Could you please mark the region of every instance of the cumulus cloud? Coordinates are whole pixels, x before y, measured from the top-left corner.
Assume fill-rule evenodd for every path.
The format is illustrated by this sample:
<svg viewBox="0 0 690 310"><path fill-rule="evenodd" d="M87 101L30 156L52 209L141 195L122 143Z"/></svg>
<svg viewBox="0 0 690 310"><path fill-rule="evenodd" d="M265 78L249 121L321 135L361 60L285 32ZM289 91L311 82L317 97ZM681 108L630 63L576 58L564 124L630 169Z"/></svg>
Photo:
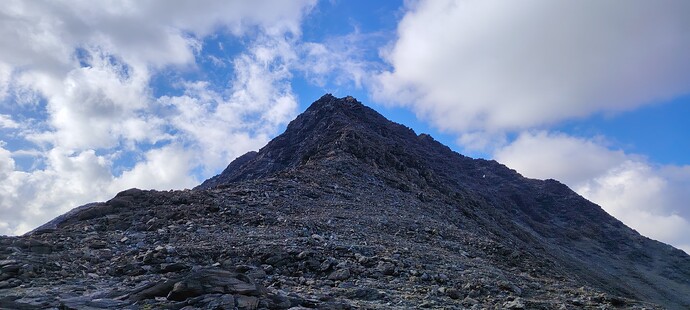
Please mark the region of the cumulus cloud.
<svg viewBox="0 0 690 310"><path fill-rule="evenodd" d="M116 146L122 139L136 141L146 140L155 142L157 138L164 135L156 128L156 120L144 117L137 112L146 112L150 100L148 93L148 73L135 69L128 68L124 65L113 61L109 56L97 51L91 54L89 66L73 69L60 79L54 79L40 91L48 99L47 110L49 117L48 122L53 129L50 133L41 134L40 139L51 144L74 149L97 148L110 148ZM30 77L26 75L21 83L28 85L38 85L42 76L38 75Z"/></svg>
<svg viewBox="0 0 690 310"><path fill-rule="evenodd" d="M45 163L45 168L28 171L17 170L13 156L8 150L0 147L0 213L4 214L0 220L0 234L20 234L28 231L62 213L87 202L107 200L121 190L133 187L148 189L190 188L198 182L188 172L193 167L188 152L175 145L170 145L157 149L153 149L145 153L145 158L116 178L112 171L112 162L107 156L97 155L93 149L76 152L59 148L53 148L49 151L40 155Z"/></svg>
<svg viewBox="0 0 690 310"><path fill-rule="evenodd" d="M429 0L413 2L398 27L398 39L382 54L393 68L377 75L378 85L371 91L378 100L408 106L441 129L464 133L478 131L496 132L524 129L603 111L622 111L687 94L690 90L690 59L686 56L690 47L690 21L687 17L690 2L680 0L607 2L594 0L570 1L531 0L518 2L497 0L481 1Z"/></svg>
<svg viewBox="0 0 690 310"><path fill-rule="evenodd" d="M4 217L0 220L0 234L21 234L61 213L84 203L106 199L121 190L131 187L163 189L191 187L199 182L199 169L207 176L225 165L233 158L264 143L275 131L295 114L297 105L287 80L291 77L288 68L294 60L293 40L299 39L301 17L314 6L316 0L284 1L181 1L113 2L104 7L85 2L62 1L40 2L8 1L0 9L0 101L9 114L0 114L0 128L14 131L13 138L25 140L18 145L0 144L0 209ZM248 48L221 61L233 64L232 80L210 86L208 81L182 81L184 94L180 96L154 98L150 78L158 72L194 70L196 58L203 49L203 39L218 32L228 33ZM14 162L18 155L34 161L29 169ZM122 159L126 152L131 159Z"/></svg>
<svg viewBox="0 0 690 310"><path fill-rule="evenodd" d="M11 67L7 64L0 62L0 101L2 101L7 95L7 93L9 86L11 75Z"/></svg>
<svg viewBox="0 0 690 310"><path fill-rule="evenodd" d="M31 2L12 0L4 3L2 8L3 18L0 22L0 43L3 47L0 58L9 63L21 67L70 70L75 60L72 56L76 47L87 45L99 46L123 58L127 63L160 66L172 64L186 64L193 61L198 38L208 35L220 27L238 36L255 27L271 35L300 32L299 25L302 15L314 5L315 0L285 1L264 0L252 1L232 1L208 0L191 2L185 1L148 1L134 4L126 1L109 2L107 6L95 6L91 3L68 1Z"/></svg>
<svg viewBox="0 0 690 310"><path fill-rule="evenodd" d="M322 87L328 83L333 83L338 86L352 83L356 88L360 88L371 83L371 73L382 65L369 59L369 55L374 48L371 44L380 40L380 34L374 33L363 34L356 29L352 33L345 35L328 38L323 42L306 42L300 46L301 61L296 68L303 72L311 83Z"/></svg>
<svg viewBox="0 0 690 310"><path fill-rule="evenodd" d="M644 235L673 245L690 253L690 207L687 203L690 199L687 189L690 184L690 166L660 166L649 163L646 159L640 156L609 149L602 140L577 138L563 134L540 131L522 133L514 142L496 151L495 158L528 177L544 179L553 178L563 181L581 195L603 207L607 212Z"/></svg>
<svg viewBox="0 0 690 310"><path fill-rule="evenodd" d="M120 176L115 178L108 186L108 192L117 192L127 188L135 187L146 189L151 189L190 188L198 184L198 181L190 175L190 171L193 166L192 155L189 151L179 145L172 144L159 148L150 150L145 153L145 159L139 162L131 169L123 172Z"/></svg>
<svg viewBox="0 0 690 310"><path fill-rule="evenodd" d="M284 39L273 39L265 38L234 59L233 64L235 75L231 83L231 87L222 93L212 90L207 82L186 83L184 95L178 96L165 96L158 99L161 104L171 109L171 116L168 123L178 131L177 137L189 143L187 148L195 153L196 161L204 163L202 167L206 173L211 173L228 164L229 161L251 149L257 149L265 144L278 129L281 124L285 124L295 116L298 105L289 83L291 76L289 69L296 53Z"/></svg>
<svg viewBox="0 0 690 310"><path fill-rule="evenodd" d="M19 124L13 120L11 116L9 115L4 114L0 114L0 128L8 128L12 129L20 127L19 126Z"/></svg>
<svg viewBox="0 0 690 310"><path fill-rule="evenodd" d="M623 152L608 149L602 139L580 139L560 133L551 133L543 131L524 132L513 142L497 150L494 154L495 158L513 168L523 171L530 177L542 179L555 178L568 184L577 184L603 174L611 168L625 161L630 156Z"/></svg>
<svg viewBox="0 0 690 310"><path fill-rule="evenodd" d="M48 220L56 215L67 211L73 207L83 204L85 200L101 200L105 198L103 189L110 181L109 162L101 156L97 156L93 150L74 153L62 149L54 148L45 154L46 168L29 172L18 171L9 151L0 148L0 176L0 206L3 216L0 220L0 228L3 234L16 234L25 232Z"/></svg>

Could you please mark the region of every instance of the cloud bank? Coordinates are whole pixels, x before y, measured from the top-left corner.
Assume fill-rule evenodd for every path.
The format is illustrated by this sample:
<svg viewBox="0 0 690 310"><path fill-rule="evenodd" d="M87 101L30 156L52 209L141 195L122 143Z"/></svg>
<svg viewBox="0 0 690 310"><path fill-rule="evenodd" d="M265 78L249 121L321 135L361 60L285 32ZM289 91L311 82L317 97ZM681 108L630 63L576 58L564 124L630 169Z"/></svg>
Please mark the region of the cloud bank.
<svg viewBox="0 0 690 310"><path fill-rule="evenodd" d="M61 1L41 2L7 1L0 9L0 131L0 234L20 234L78 205L111 197L119 191L132 187L163 189L192 187L198 183L196 175L217 171L235 157L264 144L276 131L296 114L297 102L288 82L295 52L290 42L299 39L301 18L316 4L313 0L287 1L181 1L113 2L104 7L85 2ZM206 39L224 33L247 48L217 61L218 66L227 64L233 70L229 80L215 81L178 79L175 83L181 94L156 97L152 84L156 74L195 72Z"/></svg>
<svg viewBox="0 0 690 310"><path fill-rule="evenodd" d="M649 1L635 0L623 3L591 0L562 2L558 1L532 0L513 2L495 0L483 1L415 1L398 26L398 38L383 55L393 68L377 75L378 85L374 92L375 98L395 104L408 106L441 129L456 132L518 130L552 123L566 119L587 116L600 111L621 111L690 93L690 60L687 56L690 44L689 2L680 0Z"/></svg>

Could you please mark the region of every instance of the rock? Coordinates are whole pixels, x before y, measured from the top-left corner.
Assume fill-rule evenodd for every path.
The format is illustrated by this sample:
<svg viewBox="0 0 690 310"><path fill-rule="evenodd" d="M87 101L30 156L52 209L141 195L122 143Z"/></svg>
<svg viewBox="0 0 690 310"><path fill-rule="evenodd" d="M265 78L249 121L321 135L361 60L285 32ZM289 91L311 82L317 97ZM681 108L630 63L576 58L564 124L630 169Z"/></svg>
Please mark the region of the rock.
<svg viewBox="0 0 690 310"><path fill-rule="evenodd" d="M285 265L289 262L290 258L281 254L277 254L270 257L265 260L265 263L277 268L281 267Z"/></svg>
<svg viewBox="0 0 690 310"><path fill-rule="evenodd" d="M88 247L92 249L105 249L108 245L105 241L101 240L94 240L88 244Z"/></svg>
<svg viewBox="0 0 690 310"><path fill-rule="evenodd" d="M375 289L371 288L356 288L358 289L351 290L346 293L346 296L349 298L363 300L371 301L383 299L385 296L385 294Z"/></svg>
<svg viewBox="0 0 690 310"><path fill-rule="evenodd" d="M319 267L319 271L324 272L330 269L334 262L334 260L332 259L326 259L321 263Z"/></svg>
<svg viewBox="0 0 690 310"><path fill-rule="evenodd" d="M277 294L273 295L268 296L270 300L269 307L272 309L286 309L291 308L292 304L292 303L288 297L283 295Z"/></svg>
<svg viewBox="0 0 690 310"><path fill-rule="evenodd" d="M105 298L93 298L87 296L70 298L69 298L62 301L61 305L61 309L69 310L92 309L120 309L124 308L127 304L127 302L120 300Z"/></svg>
<svg viewBox="0 0 690 310"><path fill-rule="evenodd" d="M313 239L319 242L324 242L327 240L324 237L318 234L313 234L311 235L312 239Z"/></svg>
<svg viewBox="0 0 690 310"><path fill-rule="evenodd" d="M4 261L4 264L0 264L0 272L3 274L11 275L15 275L19 274L22 270L22 269L21 265L17 262L13 260L8 260Z"/></svg>
<svg viewBox="0 0 690 310"><path fill-rule="evenodd" d="M328 277L329 280L337 281L341 281L346 280L351 276L349 269L345 268L341 269L339 269L331 273Z"/></svg>
<svg viewBox="0 0 690 310"><path fill-rule="evenodd" d="M471 305L475 305L479 304L479 301L473 298L469 297L465 297L462 302L463 302L463 304Z"/></svg>
<svg viewBox="0 0 690 310"><path fill-rule="evenodd" d="M462 297L462 295L460 291L454 288L447 288L445 294L452 299L458 299Z"/></svg>
<svg viewBox="0 0 690 310"><path fill-rule="evenodd" d="M425 281L425 282L428 281L432 280L432 278L428 273L424 273L420 276L420 280Z"/></svg>
<svg viewBox="0 0 690 310"><path fill-rule="evenodd" d="M191 297L196 297L208 292L219 293L218 288L211 291L207 291L202 285L201 282L195 279L186 279L175 283L171 291L167 295L167 299L177 301L183 301ZM220 288L220 292L222 293L224 289Z"/></svg>
<svg viewBox="0 0 690 310"><path fill-rule="evenodd" d="M380 272L384 275L394 275L396 269L394 264L390 262L379 262L378 267L377 265L376 270Z"/></svg>
<svg viewBox="0 0 690 310"><path fill-rule="evenodd" d="M30 252L37 254L49 254L53 252L53 247L51 244L41 241L33 239L29 239L24 245Z"/></svg>
<svg viewBox="0 0 690 310"><path fill-rule="evenodd" d="M370 258L365 256L358 253L357 254L356 252L355 257L358 263L362 265L367 266L370 264L371 260Z"/></svg>
<svg viewBox="0 0 690 310"><path fill-rule="evenodd" d="M18 279L8 279L10 280L0 281L0 289L5 289L9 288L16 287L22 284L22 281Z"/></svg>
<svg viewBox="0 0 690 310"><path fill-rule="evenodd" d="M0 270L6 266L9 265L16 265L19 263L15 260L10 259L6 259L4 260L0 260Z"/></svg>
<svg viewBox="0 0 690 310"><path fill-rule="evenodd" d="M304 251L300 252L297 256L298 259L304 259L308 257L312 252L310 251Z"/></svg>
<svg viewBox="0 0 690 310"><path fill-rule="evenodd" d="M132 301L139 301L149 299L153 299L156 297L166 297L173 288L177 281L173 280L168 280L162 282L146 284L138 288L135 288L129 295L128 299Z"/></svg>
<svg viewBox="0 0 690 310"><path fill-rule="evenodd" d="M524 309L525 307L525 305L521 298L517 298L513 300L505 303L504 303L503 307L507 309Z"/></svg>
<svg viewBox="0 0 690 310"><path fill-rule="evenodd" d="M259 300L257 297L251 296L240 295L236 295L235 298L235 304L238 309L249 310L253 310L258 308L259 304Z"/></svg>
<svg viewBox="0 0 690 310"><path fill-rule="evenodd" d="M442 284L446 283L449 279L447 275L442 273L435 277L435 279L438 283L442 283Z"/></svg>
<svg viewBox="0 0 690 310"><path fill-rule="evenodd" d="M261 294L261 289L249 278L242 274L215 268L203 268L205 269L196 270L189 273L183 278L175 282L167 297L172 300L181 301L191 297L207 294L236 294L257 296Z"/></svg>
<svg viewBox="0 0 690 310"><path fill-rule="evenodd" d="M183 263L164 263L160 265L160 273L176 272L188 269L190 267Z"/></svg>
<svg viewBox="0 0 690 310"><path fill-rule="evenodd" d="M212 300L206 304L205 309L235 309L236 305L234 296L230 294L224 294L219 296L210 295L212 298Z"/></svg>

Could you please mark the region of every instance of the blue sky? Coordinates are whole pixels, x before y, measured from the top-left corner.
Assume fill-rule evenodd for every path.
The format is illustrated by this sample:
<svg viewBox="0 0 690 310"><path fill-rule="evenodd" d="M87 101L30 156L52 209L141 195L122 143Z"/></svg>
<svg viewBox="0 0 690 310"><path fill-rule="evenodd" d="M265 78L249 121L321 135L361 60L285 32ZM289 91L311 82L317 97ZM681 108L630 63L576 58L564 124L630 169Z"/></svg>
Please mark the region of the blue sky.
<svg viewBox="0 0 690 310"><path fill-rule="evenodd" d="M259 148L282 131L289 121L325 93L353 96L393 120L434 137L462 154L498 160L528 177L558 179L641 233L690 251L690 143L687 138L690 103L690 4L680 0L615 2L590 0L566 2L531 0L518 3L493 0L337 1L205 1L112 1L104 8L72 1L8 1L0 10L0 215L0 234L21 234L80 204L107 199L127 188L175 189L190 188L218 173L235 157Z"/></svg>

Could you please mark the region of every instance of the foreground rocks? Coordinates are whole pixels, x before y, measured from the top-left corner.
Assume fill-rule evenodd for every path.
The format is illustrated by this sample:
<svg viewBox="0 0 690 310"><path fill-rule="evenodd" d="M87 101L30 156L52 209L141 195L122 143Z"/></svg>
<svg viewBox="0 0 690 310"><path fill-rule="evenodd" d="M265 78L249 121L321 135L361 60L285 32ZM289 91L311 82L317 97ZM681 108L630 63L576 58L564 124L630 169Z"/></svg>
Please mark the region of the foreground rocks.
<svg viewBox="0 0 690 310"><path fill-rule="evenodd" d="M690 306L690 257L672 247L644 238L558 182L529 180L494 162L466 159L429 138L392 123L350 98L339 99L325 96L289 126L287 131L259 152L250 153L229 166L228 170L194 190L176 191L126 190L107 202L84 205L21 237L0 237L0 309L517 309L682 309Z"/></svg>
<svg viewBox="0 0 690 310"><path fill-rule="evenodd" d="M556 269L539 269L538 263L507 254L500 265L486 253L500 250L501 246L490 240L435 221L429 221L422 227L416 214L387 207L374 209L337 198L339 194L318 185L303 185L294 180L274 180L239 183L236 187L217 190L169 192L130 191L99 207L107 207L115 201L128 200L129 204L97 217L70 223L49 232L36 232L30 236L2 238L0 307L11 309L137 309L156 306L170 309L197 308L220 309L267 309L438 308L460 309L490 307L514 309L604 306L634 308L653 307L639 301L613 296L591 287L581 287ZM374 199L390 207L407 202L403 198L372 191L359 199ZM35 252L25 244L39 244L52 250ZM299 198L303 192L317 193L319 198ZM379 213L395 212L399 214L381 217Z"/></svg>

